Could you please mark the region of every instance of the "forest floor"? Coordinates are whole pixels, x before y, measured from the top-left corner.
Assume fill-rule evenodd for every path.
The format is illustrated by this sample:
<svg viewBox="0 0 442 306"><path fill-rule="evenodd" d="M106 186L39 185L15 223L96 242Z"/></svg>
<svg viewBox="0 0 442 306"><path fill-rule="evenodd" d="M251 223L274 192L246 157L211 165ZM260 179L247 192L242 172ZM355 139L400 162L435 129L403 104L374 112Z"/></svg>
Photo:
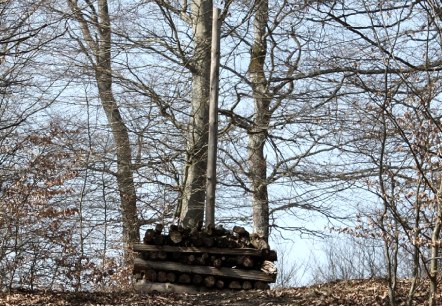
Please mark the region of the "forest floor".
<svg viewBox="0 0 442 306"><path fill-rule="evenodd" d="M258 290L240 291L217 291L195 294L161 293L112 292L108 293L86 292L77 293L16 291L8 293L0 293L0 305L4 306L15 305L126 305L148 306L183 305L222 305L241 306L245 305L262 306L284 305L301 306L350 306L355 305L359 306L368 305L390 305L388 296L387 283L382 280L353 280L349 281L337 281L330 283L306 287L277 289L262 291ZM421 284L415 292L412 305L428 305L428 284ZM410 285L410 281L399 281L397 305L406 305L407 296ZM442 296L439 292L436 305L442 305Z"/></svg>

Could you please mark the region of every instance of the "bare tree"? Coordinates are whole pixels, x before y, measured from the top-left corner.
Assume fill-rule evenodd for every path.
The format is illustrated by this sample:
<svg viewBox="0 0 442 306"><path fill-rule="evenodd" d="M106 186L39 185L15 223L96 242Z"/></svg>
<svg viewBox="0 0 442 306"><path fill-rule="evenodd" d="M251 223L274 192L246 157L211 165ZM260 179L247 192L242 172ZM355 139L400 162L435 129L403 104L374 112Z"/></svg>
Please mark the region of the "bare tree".
<svg viewBox="0 0 442 306"><path fill-rule="evenodd" d="M195 45L191 62L192 84L191 112L189 121L187 139L186 161L184 183L184 188L180 210L180 219L185 226L191 225L203 220L204 212L207 163L208 139L209 115L210 83L211 45L212 14L213 6L212 0L194 0L191 4L191 22L194 35L193 40Z"/></svg>
<svg viewBox="0 0 442 306"><path fill-rule="evenodd" d="M86 55L89 60L95 75L100 100L110 126L115 144L115 152L117 160L117 171L115 174L118 186L121 204L123 231L123 240L126 245L140 240L140 235L139 230L140 224L137 213L137 199L133 176L132 153L128 130L120 112L118 104L112 89L113 84L112 75L112 56L111 52L112 32L108 4L106 0L98 1L96 8L94 5L86 3L85 7L80 6L77 1L68 1L69 6L75 19L78 23L82 33L83 37L78 40L81 51ZM89 16L85 14L84 10L88 10L91 20L88 20Z"/></svg>
<svg viewBox="0 0 442 306"><path fill-rule="evenodd" d="M430 280L429 304L434 306L436 287L434 279L437 275L437 260L440 218L438 204L439 166L435 155L431 155L440 140L433 132L440 130L439 115L437 108L440 89L440 65L432 55L440 53L439 36L439 19L435 18L437 9L434 3L417 4L412 2L407 2L400 5L390 5L377 9L367 2L360 6L350 7L337 3L331 4L325 9L318 8L329 23L338 25L353 38L351 50L360 50L356 57L351 51L339 61L337 56L331 54L336 66L344 67L350 62L354 62L354 74L348 76L345 91L353 111L359 127L366 126L364 130L354 134L354 140L339 148L344 152L350 153L354 161L363 158L373 167L360 168L360 173L365 173L365 184L381 201L381 207L376 206L368 217L369 221L368 228L374 229L373 234L384 242L386 266L390 292L390 305L396 305L396 280L398 276L398 254L408 251L412 258L414 281L410 289L408 301L410 306L421 268ZM347 8L352 11L353 16L359 15L358 22L349 18ZM430 246L431 252L425 252L424 244ZM376 58L383 58L381 63Z"/></svg>
<svg viewBox="0 0 442 306"><path fill-rule="evenodd" d="M253 91L254 105L254 116L253 123L248 132L249 141L248 144L248 175L251 182L252 196L253 218L254 228L257 233L268 239L269 233L269 209L267 184L267 161L265 157L264 148L267 137L271 114L270 104L273 96L269 92L269 84L265 74L265 66L267 50L267 34L269 7L268 0L256 1L254 9L255 16L253 25L254 33L254 40L251 49L249 72Z"/></svg>

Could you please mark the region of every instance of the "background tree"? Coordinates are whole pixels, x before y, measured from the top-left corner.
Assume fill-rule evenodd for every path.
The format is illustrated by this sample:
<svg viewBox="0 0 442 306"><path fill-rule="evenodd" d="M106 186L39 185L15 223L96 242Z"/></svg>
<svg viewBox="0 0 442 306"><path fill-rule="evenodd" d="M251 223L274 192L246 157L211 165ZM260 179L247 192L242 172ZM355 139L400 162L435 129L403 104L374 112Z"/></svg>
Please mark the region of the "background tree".
<svg viewBox="0 0 442 306"><path fill-rule="evenodd" d="M132 153L128 130L120 112L117 101L113 93L112 88L111 39L112 32L108 5L107 1L98 1L97 8L91 4L86 3L85 9L89 10L88 15L84 14L77 1L68 1L69 6L75 19L79 24L83 36L82 39L83 43L79 40L79 46L89 60L95 75L100 100L110 126L115 144L115 148L117 163L117 170L115 174L118 186L118 190L120 195L122 216L123 232L123 240L127 245L131 243L140 241L140 237L139 228L140 224L137 213L137 206L136 193L133 176ZM85 18L91 18L90 22Z"/></svg>
<svg viewBox="0 0 442 306"><path fill-rule="evenodd" d="M353 274L336 264L331 271L337 277L388 275L391 305L395 305L396 279L406 275L416 280L410 285L409 304L422 276L428 276L431 284L430 304L434 304L438 266L440 231L440 7L436 2L297 2L264 0L252 2L227 2L221 14L222 32L217 221L224 224L243 223L271 241L276 233L287 238L287 231L326 237L325 225L362 239L354 244L376 246L373 254L357 253L361 263L375 264L376 269ZM4 270L3 284L21 283L30 286L43 282L60 285L58 279L72 277L66 288L80 290L88 279L105 286L119 279L110 273L125 266L117 255L123 246L139 239L139 228L152 222L169 223L180 219L185 226L202 219L206 173L208 78L210 59L210 32L212 3L206 0L177 3L172 1L95 2L74 0L54 3L44 1L34 4L23 1L2 3L1 12L5 27L0 39L2 49L0 122L1 158L1 204L5 211L15 211L20 219L4 213L0 218L12 227L2 227ZM38 218L55 230L46 236L31 218ZM33 239L24 239L20 227L31 231ZM338 260L340 251L330 250L330 262ZM23 281L24 271L33 271L33 280ZM40 271L53 271L53 278L37 276ZM55 259L43 268L40 256ZM23 260L20 254L32 247L32 255ZM377 254L380 246L385 258L369 261ZM62 261L55 262L56 252L67 253ZM31 243L35 238L45 244Z"/></svg>

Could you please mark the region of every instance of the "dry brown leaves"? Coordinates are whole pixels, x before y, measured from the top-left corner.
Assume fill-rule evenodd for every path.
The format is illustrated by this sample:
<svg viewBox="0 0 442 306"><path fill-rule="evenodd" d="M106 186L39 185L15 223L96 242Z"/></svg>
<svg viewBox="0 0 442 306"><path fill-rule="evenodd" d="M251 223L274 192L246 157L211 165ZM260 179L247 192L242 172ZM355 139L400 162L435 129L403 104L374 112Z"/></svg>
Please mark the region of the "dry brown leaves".
<svg viewBox="0 0 442 306"><path fill-rule="evenodd" d="M28 292L22 291L0 294L0 305L80 305L135 305L139 306L194 305L223 305L240 306L244 305L263 306L289 305L294 306L312 306L389 305L388 291L386 282L381 280L354 280L350 281L342 281L308 287L270 290L266 291L253 290L249 291L216 291L208 293L192 294L160 294L156 293L144 294L132 292L94 293ZM415 305L427 305L427 284L420 284L413 300ZM402 280L399 284L397 302L398 306L405 305L410 282ZM442 296L438 294L438 305L442 305Z"/></svg>

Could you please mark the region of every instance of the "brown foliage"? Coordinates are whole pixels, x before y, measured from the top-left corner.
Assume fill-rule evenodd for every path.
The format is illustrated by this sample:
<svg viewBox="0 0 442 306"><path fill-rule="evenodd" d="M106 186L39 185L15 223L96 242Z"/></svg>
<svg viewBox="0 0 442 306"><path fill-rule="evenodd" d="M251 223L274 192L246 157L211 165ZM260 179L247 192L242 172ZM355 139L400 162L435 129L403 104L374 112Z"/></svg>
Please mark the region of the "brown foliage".
<svg viewBox="0 0 442 306"><path fill-rule="evenodd" d="M103 293L90 293L28 292L18 291L0 295L0 304L7 305L46 305L50 303L54 305L156 305L160 306L171 305L254 305L258 306L287 305L307 306L378 305L389 305L386 281L382 280L354 280L350 281L341 281L308 287L268 290L231 291L202 293L198 294L159 294L151 293L147 295L130 291ZM410 281L402 280L399 285L397 301L399 305L405 305L406 296ZM427 305L427 292L423 289L428 286L421 286L415 294L414 305ZM438 303L442 303L442 298L438 296Z"/></svg>
<svg viewBox="0 0 442 306"><path fill-rule="evenodd" d="M78 250L72 241L76 226L75 221L79 212L75 204L70 201L63 201L66 197L71 195L73 191L68 182L76 178L77 174L74 168L76 157L64 150L60 144L54 144L54 141L76 132L64 130L55 125L51 125L47 132L42 134L32 133L10 141L10 147L4 147L0 152L4 160L0 189L0 256L0 267L2 271L0 282L4 287L24 286L30 288L38 287L38 282L52 282L58 273L66 272L66 277L73 279L71 264ZM57 273L49 275L48 270L51 265L58 265Z"/></svg>

